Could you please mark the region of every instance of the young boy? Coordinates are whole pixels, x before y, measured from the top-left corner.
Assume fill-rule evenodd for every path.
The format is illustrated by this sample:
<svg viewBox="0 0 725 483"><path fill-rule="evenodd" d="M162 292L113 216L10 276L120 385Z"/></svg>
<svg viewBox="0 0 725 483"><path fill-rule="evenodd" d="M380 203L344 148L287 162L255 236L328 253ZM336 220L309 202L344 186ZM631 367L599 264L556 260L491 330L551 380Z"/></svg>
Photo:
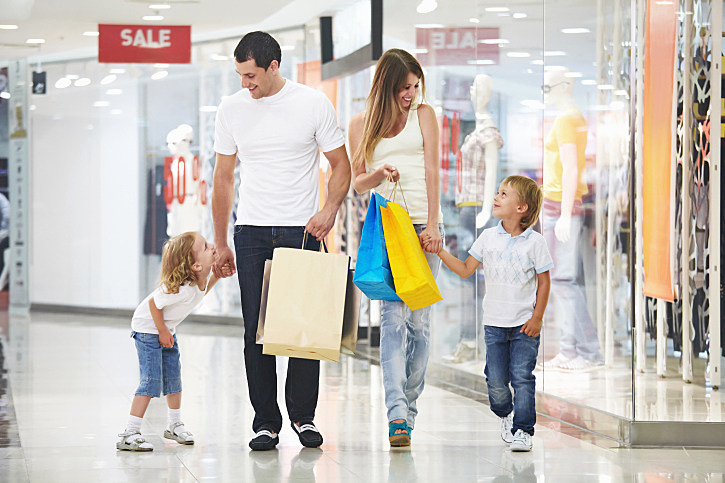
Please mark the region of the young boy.
<svg viewBox="0 0 725 483"><path fill-rule="evenodd" d="M535 420L535 377L533 373L537 359L542 321L550 290L550 271L553 263L543 236L532 229L539 216L543 198L541 188L529 177L515 175L504 178L494 199L493 216L500 218L498 226L484 230L469 251L470 255L464 263L443 249L437 254L451 270L463 278L470 277L482 263L486 282L486 292L483 302L483 314L486 349L486 363L485 370L491 410L501 419L501 436L513 451L531 451ZM513 400L509 384L513 387L514 395Z"/></svg>

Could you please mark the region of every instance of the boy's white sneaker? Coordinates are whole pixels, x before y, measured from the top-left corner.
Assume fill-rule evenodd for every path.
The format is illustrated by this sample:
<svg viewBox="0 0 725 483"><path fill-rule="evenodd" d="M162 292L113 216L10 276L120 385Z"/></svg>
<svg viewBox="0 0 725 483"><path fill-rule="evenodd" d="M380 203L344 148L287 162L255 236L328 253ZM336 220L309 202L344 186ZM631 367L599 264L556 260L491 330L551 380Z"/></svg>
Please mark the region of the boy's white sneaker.
<svg viewBox="0 0 725 483"><path fill-rule="evenodd" d="M501 437L504 442L508 444L512 443L514 439L514 436L511 430L513 426L513 418L514 412L512 411L505 417L500 417L501 431Z"/></svg>
<svg viewBox="0 0 725 483"><path fill-rule="evenodd" d="M527 433L520 429L518 429L514 435L513 440L510 446L511 451L518 452L527 452L531 451L532 447L532 439L531 435Z"/></svg>

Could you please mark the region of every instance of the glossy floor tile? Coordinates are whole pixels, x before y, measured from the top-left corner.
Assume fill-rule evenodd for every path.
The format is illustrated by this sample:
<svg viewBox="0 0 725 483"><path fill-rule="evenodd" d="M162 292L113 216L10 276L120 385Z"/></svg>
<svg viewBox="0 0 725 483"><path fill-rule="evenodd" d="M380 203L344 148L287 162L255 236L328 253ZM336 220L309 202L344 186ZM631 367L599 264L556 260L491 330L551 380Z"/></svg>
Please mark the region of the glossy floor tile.
<svg viewBox="0 0 725 483"><path fill-rule="evenodd" d="M253 415L247 394L242 353L242 333L239 327L184 322L179 329L184 390L182 410L183 419L196 438L195 446L181 446L162 437L167 415L163 399L152 400L141 431L156 448L152 453L140 454L115 451L116 434L123 429L138 375L135 350L129 335L129 321L123 318L33 312L27 317L0 317L0 337L5 383L0 386L0 482L204 481L241 482L542 482L722 482L725 469L725 450L661 449L625 449L606 439L577 438L554 430L544 420L538 427L531 454L512 454L500 439L498 420L485 405L431 385L427 386L419 402L419 413L411 449L393 450L388 446L380 367L364 360L343 356L339 363L322 363L321 386L316 422L326 440L321 449L303 449L286 421L276 451L253 452L248 449ZM285 359L278 358L278 375L285 375ZM284 381L278 379L281 408Z"/></svg>

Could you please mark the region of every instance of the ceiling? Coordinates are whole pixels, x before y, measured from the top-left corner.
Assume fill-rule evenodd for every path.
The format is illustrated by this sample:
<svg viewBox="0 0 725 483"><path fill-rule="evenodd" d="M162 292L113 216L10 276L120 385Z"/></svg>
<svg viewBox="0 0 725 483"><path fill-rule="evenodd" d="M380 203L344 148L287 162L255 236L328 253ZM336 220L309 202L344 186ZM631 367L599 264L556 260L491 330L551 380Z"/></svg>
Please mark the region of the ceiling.
<svg viewBox="0 0 725 483"><path fill-rule="evenodd" d="M239 36L252 29L272 30L301 24L340 3L333 0L274 0L254 1L222 0L5 0L0 0L0 24L18 24L18 30L0 30L0 62L22 57L34 57L40 55L45 60L82 55L94 55L97 48L97 37L84 36L83 32L96 31L98 23L123 24L176 25L192 25L192 42L214 38ZM143 15L151 15L156 12L149 8L149 4L169 4L172 8L158 11L165 19L149 22L142 20ZM31 38L43 38L46 42L39 47L27 45L26 40Z"/></svg>

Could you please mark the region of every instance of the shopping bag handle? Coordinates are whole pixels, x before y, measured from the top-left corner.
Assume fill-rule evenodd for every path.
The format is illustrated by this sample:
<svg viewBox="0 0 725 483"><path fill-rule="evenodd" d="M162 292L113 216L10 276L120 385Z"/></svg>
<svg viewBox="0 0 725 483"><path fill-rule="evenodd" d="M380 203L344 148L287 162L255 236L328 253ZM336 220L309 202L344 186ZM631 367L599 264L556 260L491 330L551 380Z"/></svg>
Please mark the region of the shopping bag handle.
<svg viewBox="0 0 725 483"><path fill-rule="evenodd" d="M309 232L306 229L304 232L302 244L301 249L303 249L304 250ZM322 242L321 242L319 251L322 251L323 247L325 252L328 253L328 250L326 246L325 239L323 238Z"/></svg>
<svg viewBox="0 0 725 483"><path fill-rule="evenodd" d="M392 180L392 174L388 174L387 178L388 184L385 185L386 189L392 182L392 188L389 194L386 198L387 199L394 202L395 200L396 191L399 190L404 202L406 212L409 212L408 206L404 196L401 180L395 181Z"/></svg>

